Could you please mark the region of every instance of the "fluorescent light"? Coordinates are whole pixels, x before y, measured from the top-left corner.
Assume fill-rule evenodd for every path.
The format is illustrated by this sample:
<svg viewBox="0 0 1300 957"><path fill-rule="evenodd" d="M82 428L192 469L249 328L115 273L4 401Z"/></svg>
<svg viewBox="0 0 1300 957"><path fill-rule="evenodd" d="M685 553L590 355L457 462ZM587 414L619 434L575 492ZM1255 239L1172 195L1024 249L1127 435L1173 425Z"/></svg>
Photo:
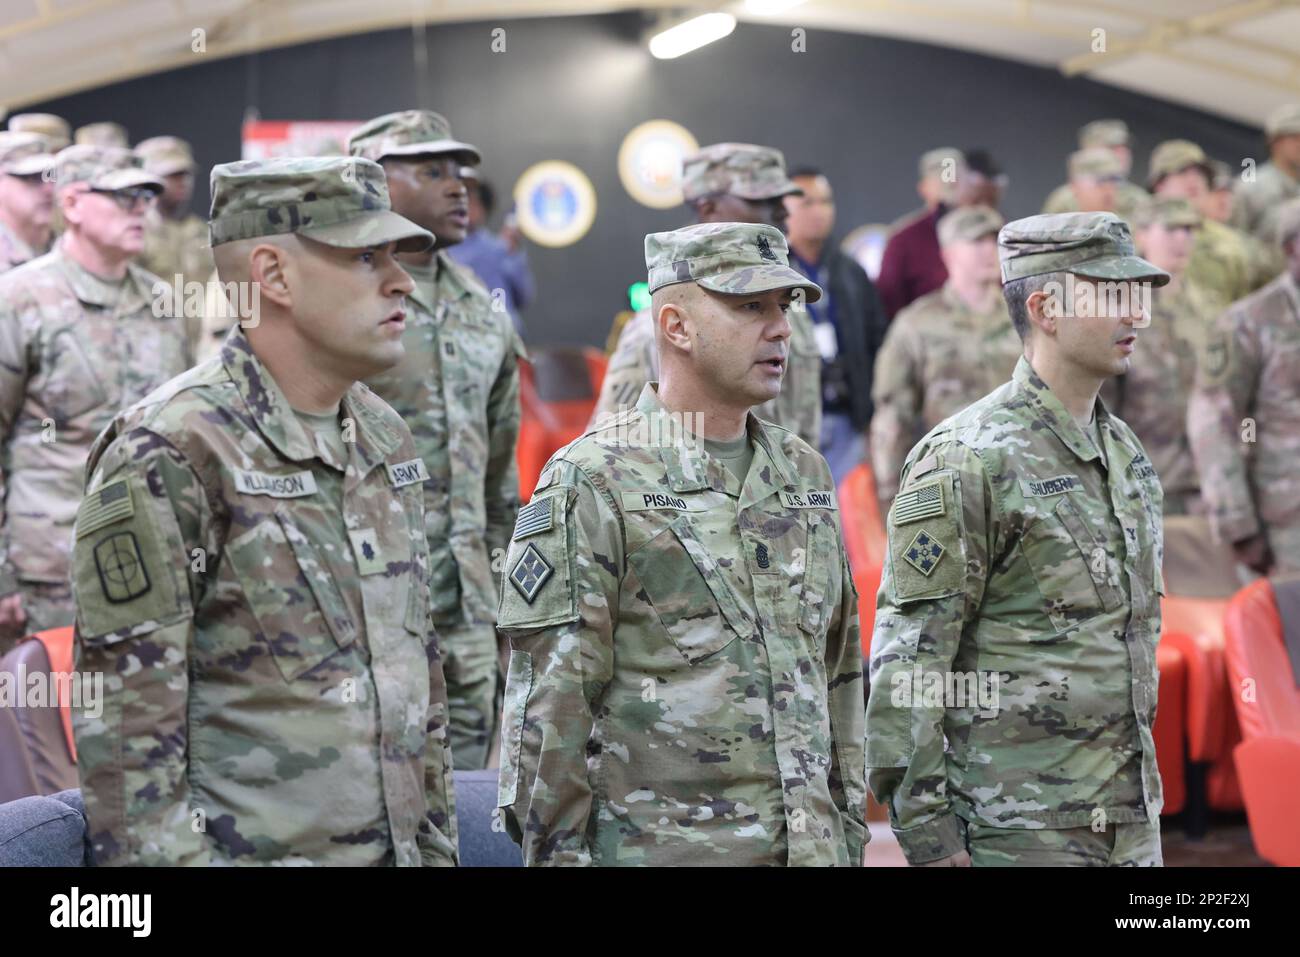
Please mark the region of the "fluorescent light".
<svg viewBox="0 0 1300 957"><path fill-rule="evenodd" d="M774 15L802 4L806 0L746 0L746 8L749 13L761 16Z"/></svg>
<svg viewBox="0 0 1300 957"><path fill-rule="evenodd" d="M736 17L723 13L709 13L687 20L655 35L649 40L649 48L652 55L661 59L675 58L727 36L735 29Z"/></svg>

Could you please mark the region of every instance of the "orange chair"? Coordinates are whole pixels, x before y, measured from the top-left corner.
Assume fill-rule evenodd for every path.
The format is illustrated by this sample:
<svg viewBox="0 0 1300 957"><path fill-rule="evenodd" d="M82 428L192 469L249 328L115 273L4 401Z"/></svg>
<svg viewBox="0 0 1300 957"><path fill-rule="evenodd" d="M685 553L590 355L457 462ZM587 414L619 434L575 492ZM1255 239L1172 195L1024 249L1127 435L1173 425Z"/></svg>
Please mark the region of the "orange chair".
<svg viewBox="0 0 1300 957"><path fill-rule="evenodd" d="M530 350L530 359L520 363L521 425L517 456L519 471L521 500L528 501L542 469L553 453L583 433L594 409L607 365L606 357L596 349L553 348Z"/></svg>
<svg viewBox="0 0 1300 957"><path fill-rule="evenodd" d="M66 697L69 687L65 682L52 682L52 689L60 696L56 707L27 707L24 702L5 710L0 726L0 803L31 795L53 794L78 785L75 744L72 731L71 703ZM73 628L69 626L37 633L22 641L0 660L0 670L15 674L71 675L73 668Z"/></svg>
<svg viewBox="0 0 1300 957"><path fill-rule="evenodd" d="M873 472L868 464L861 463L844 476L837 488L845 546L855 586L859 594L859 616L860 634L864 655L869 655L873 628L876 597L883 571L887 539L885 529L880 515Z"/></svg>
<svg viewBox="0 0 1300 957"><path fill-rule="evenodd" d="M1185 764L1187 684L1188 671L1185 657L1178 647L1162 641L1157 647L1156 662L1159 674L1159 696L1153 730L1158 768L1163 782L1164 803L1162 815L1173 815L1182 811L1187 801L1187 788Z"/></svg>
<svg viewBox="0 0 1300 957"><path fill-rule="evenodd" d="M1225 617L1225 657L1232 695L1243 739L1234 754L1241 789L1255 847L1260 856L1279 866L1300 866L1300 821L1295 812L1300 790L1300 694L1283 639L1282 625L1274 588L1300 588L1300 581L1274 582L1261 578L1242 589L1230 600Z"/></svg>

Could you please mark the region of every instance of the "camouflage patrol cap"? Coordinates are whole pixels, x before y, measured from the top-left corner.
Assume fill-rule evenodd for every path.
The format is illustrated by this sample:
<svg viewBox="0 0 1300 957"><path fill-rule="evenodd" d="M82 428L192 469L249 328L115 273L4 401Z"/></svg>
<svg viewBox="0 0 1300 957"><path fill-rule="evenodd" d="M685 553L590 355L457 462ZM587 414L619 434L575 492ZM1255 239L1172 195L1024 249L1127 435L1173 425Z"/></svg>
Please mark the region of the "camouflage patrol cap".
<svg viewBox="0 0 1300 957"><path fill-rule="evenodd" d="M1270 113L1266 120L1265 127L1266 137L1271 140L1280 136L1300 134L1300 104L1290 103L1280 106Z"/></svg>
<svg viewBox="0 0 1300 957"><path fill-rule="evenodd" d="M686 202L711 194L729 194L748 200L766 200L788 195L802 195L803 190L787 177L783 154L779 150L754 144L734 143L720 143L707 146L683 160L681 188Z"/></svg>
<svg viewBox="0 0 1300 957"><path fill-rule="evenodd" d="M996 210L984 205L956 207L944 214L938 222L937 229L940 246L946 246L959 241L975 241L989 235L996 235L1004 224L1003 218Z"/></svg>
<svg viewBox="0 0 1300 957"><path fill-rule="evenodd" d="M160 179L144 170L138 157L130 150L118 147L106 147L80 144L67 147L56 154L55 180L57 187L62 188L75 183L85 183L94 190L118 190L136 187L148 187L160 192L164 187Z"/></svg>
<svg viewBox="0 0 1300 957"><path fill-rule="evenodd" d="M951 170L954 176L959 168L964 164L964 155L961 150L951 147L940 147L923 153L918 164L918 178L924 179L930 176L940 176L946 171Z"/></svg>
<svg viewBox="0 0 1300 957"><path fill-rule="evenodd" d="M1178 173L1190 167L1197 167L1203 170L1208 180L1213 178L1213 170L1207 157L1202 148L1195 143L1184 139L1175 139L1162 142L1152 152L1148 166L1148 187L1152 189L1166 176Z"/></svg>
<svg viewBox="0 0 1300 957"><path fill-rule="evenodd" d="M438 113L426 110L408 110L383 115L369 120L353 131L348 140L348 153L378 162L385 157L411 157L449 153L457 154L460 164L476 166L481 162L481 155L475 146L453 139L448 121Z"/></svg>
<svg viewBox="0 0 1300 957"><path fill-rule="evenodd" d="M47 139L49 151L55 153L73 143L71 129L66 120L54 114L44 113L24 113L11 116L8 122L8 130L15 132L29 132L41 134Z"/></svg>
<svg viewBox="0 0 1300 957"><path fill-rule="evenodd" d="M801 288L807 291L807 302L816 302L823 295L820 287L789 266L786 239L779 230L766 224L706 223L666 232L646 234L645 253L650 293L674 283L695 282L710 291L733 294L758 293L781 289Z"/></svg>
<svg viewBox="0 0 1300 957"><path fill-rule="evenodd" d="M1035 215L1006 224L999 233L999 253L1003 283L1047 273L1064 272L1095 279L1117 281L1150 281L1158 287L1170 282L1170 275L1137 255L1128 224L1110 211Z"/></svg>
<svg viewBox="0 0 1300 957"><path fill-rule="evenodd" d="M157 176L166 176L194 170L196 165L188 142L175 136L158 136L146 139L137 144L134 151L141 159L146 170Z"/></svg>
<svg viewBox="0 0 1300 957"><path fill-rule="evenodd" d="M397 242L399 251L424 252L435 242L432 234L392 211L384 171L377 163L359 157L286 157L272 159L239 161L213 166L211 177L210 239L213 247L227 242L273 235L295 233L330 246L342 248L361 248Z"/></svg>
<svg viewBox="0 0 1300 957"><path fill-rule="evenodd" d="M1132 225L1136 228L1141 228L1157 223L1169 228L1182 227L1198 228L1202 223L1202 216L1189 200L1179 197L1151 197L1134 208L1131 217Z"/></svg>
<svg viewBox="0 0 1300 957"><path fill-rule="evenodd" d="M1078 132L1078 142L1080 149L1100 147L1128 146L1131 140L1129 128L1122 119L1102 119L1090 122L1081 127Z"/></svg>
<svg viewBox="0 0 1300 957"><path fill-rule="evenodd" d="M119 123L108 121L103 121L84 125L76 129L73 140L74 144L108 147L130 148L129 139L126 128Z"/></svg>
<svg viewBox="0 0 1300 957"><path fill-rule="evenodd" d="M45 137L35 133L0 131L0 172L17 176L27 176L40 174L53 167L56 158L48 151L48 142Z"/></svg>
<svg viewBox="0 0 1300 957"><path fill-rule="evenodd" d="M1279 207L1276 222L1276 239L1279 245L1284 245L1291 239L1300 234L1300 196L1286 202Z"/></svg>
<svg viewBox="0 0 1300 957"><path fill-rule="evenodd" d="M1114 151L1105 147L1092 147L1079 150L1070 155L1067 166L1070 179L1091 179L1101 181L1111 180L1120 181L1124 179L1126 171L1124 163Z"/></svg>

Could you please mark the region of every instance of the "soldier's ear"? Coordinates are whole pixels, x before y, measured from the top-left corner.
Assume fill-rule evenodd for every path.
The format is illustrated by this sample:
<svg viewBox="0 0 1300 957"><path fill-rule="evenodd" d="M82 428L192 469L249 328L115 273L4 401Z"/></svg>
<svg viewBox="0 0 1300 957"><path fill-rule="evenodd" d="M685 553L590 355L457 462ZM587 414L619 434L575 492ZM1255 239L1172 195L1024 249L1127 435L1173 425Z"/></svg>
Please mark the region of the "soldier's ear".
<svg viewBox="0 0 1300 957"><path fill-rule="evenodd" d="M668 344L687 352L691 351L691 341L689 333L686 327L687 321L687 315L679 301L669 300L661 305L655 315L655 320L658 326L659 333Z"/></svg>
<svg viewBox="0 0 1300 957"><path fill-rule="evenodd" d="M65 223L80 225L82 218L78 205L82 196L88 192L88 184L77 182L62 188L58 194L58 203Z"/></svg>
<svg viewBox="0 0 1300 957"><path fill-rule="evenodd" d="M288 280L288 252L279 245L271 243L258 243L249 253L249 277L257 286L260 296L269 300L278 306L288 309L292 304L292 297Z"/></svg>

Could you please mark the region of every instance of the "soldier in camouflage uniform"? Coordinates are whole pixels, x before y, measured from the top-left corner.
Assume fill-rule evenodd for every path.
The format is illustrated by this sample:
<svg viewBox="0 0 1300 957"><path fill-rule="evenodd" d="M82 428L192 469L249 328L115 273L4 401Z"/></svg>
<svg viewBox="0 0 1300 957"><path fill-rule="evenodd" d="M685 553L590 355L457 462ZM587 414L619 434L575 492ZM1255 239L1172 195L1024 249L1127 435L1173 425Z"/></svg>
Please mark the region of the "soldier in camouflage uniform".
<svg viewBox="0 0 1300 957"><path fill-rule="evenodd" d="M1278 210L1290 200L1300 196L1300 104L1281 105L1268 116L1265 126L1265 134L1269 144L1270 159L1252 171L1254 176L1248 180L1243 172L1236 186L1233 225L1271 246L1275 241Z"/></svg>
<svg viewBox="0 0 1300 957"><path fill-rule="evenodd" d="M1164 538L1164 576L1170 593L1191 597L1228 597L1235 589L1237 580L1231 551L1214 542L1204 510L1186 422L1188 402L1195 380L1197 363L1216 318L1227 305L1196 283L1186 272L1202 217L1188 200L1175 198L1155 198L1136 211L1133 218L1138 253L1171 276L1170 283L1152 292L1152 322L1142 335L1137 356L1128 373L1106 381L1101 393L1108 410L1127 424L1142 443L1160 479L1163 492Z"/></svg>
<svg viewBox="0 0 1300 957"><path fill-rule="evenodd" d="M356 379L401 360L404 299L414 288L395 258L395 250L428 248L433 236L390 210L382 169L362 159L308 158L236 162L213 168L211 239L222 281L260 284L259 308L228 334L221 354L171 381L116 418L92 452L87 495L77 515L75 557L79 668L106 674L103 715L73 714L88 832L97 864L231 864L450 865L456 862L451 762L445 734L446 700L436 636L431 625L421 480L427 473L410 435L393 410Z"/></svg>
<svg viewBox="0 0 1300 957"><path fill-rule="evenodd" d="M999 236L1003 282L1013 323L1027 345L1011 381L932 430L910 453L888 521L889 548L876 613L867 719L867 764L872 790L885 806L906 857L912 864L1159 864L1162 793L1151 729L1156 701L1155 649L1160 630L1161 490L1155 471L1131 430L1096 399L1104 379L1127 370L1137 328L1146 322L1140 299L1143 282L1164 283L1168 275L1136 256L1126 223L1109 213L1034 216L1005 225ZM1112 282L1126 295L1117 301L1102 294Z"/></svg>
<svg viewBox="0 0 1300 957"><path fill-rule="evenodd" d="M48 172L54 166L54 156L49 152L47 141L37 133L0 132L0 275L40 255L48 249L52 230L54 183Z"/></svg>
<svg viewBox="0 0 1300 957"><path fill-rule="evenodd" d="M55 172L67 230L53 251L0 277L0 470L6 491L0 527L0 622L9 629L8 638L73 623L74 612L69 582L72 523L82 494L86 459L94 439L116 414L186 368L189 362L180 320L157 306L153 289L156 278L131 262L142 248L144 213L161 186L128 151L75 145L60 152Z"/></svg>
<svg viewBox="0 0 1300 957"><path fill-rule="evenodd" d="M1009 379L1023 348L1013 328L1001 294L996 236L1003 223L1002 216L987 206L955 208L939 220L938 233L948 277L944 286L906 306L891 323L875 363L870 449L882 514L886 514L897 490L899 473L908 452L926 432Z"/></svg>
<svg viewBox="0 0 1300 957"><path fill-rule="evenodd" d="M834 489L826 461L802 439L751 414L752 406L777 394L791 329L783 313L795 288L814 301L822 292L787 264L786 242L772 226L727 223L699 225L645 237L663 380L644 388L634 410L624 411L555 454L543 472L533 499L520 513L505 564L499 625L511 642L498 803L528 865L859 865L866 840L861 667L856 596L846 562Z"/></svg>
<svg viewBox="0 0 1300 957"><path fill-rule="evenodd" d="M520 424L518 360L525 354L502 298L498 304L465 267L457 265L444 250L465 239L469 196L460 177L461 167L480 163L478 150L453 138L446 119L430 111L414 110L384 115L367 122L349 137L350 153L383 163L396 210L435 234L440 251L404 256L403 265L416 281L404 343L407 351L401 363L367 382L409 425L425 465L426 529L432 556L434 617L443 647L450 706L450 740L459 767L484 768L499 722L498 676L500 671L495 621L497 575L519 505L516 449Z"/></svg>
<svg viewBox="0 0 1300 957"><path fill-rule="evenodd" d="M185 140L171 136L158 136L141 141L134 149L146 169L165 185L156 208L147 223L146 246L140 264L184 293L186 306L184 313L186 332L192 353L197 357L202 329L203 311L197 307L200 301L198 296L191 297L187 283L205 284L213 271L212 255L208 245L207 224L189 209L194 187L195 165L190 146Z"/></svg>
<svg viewBox="0 0 1300 957"><path fill-rule="evenodd" d="M1146 190L1128 180L1132 165L1131 137L1126 122L1116 119L1094 120L1078 130L1079 151L1105 150L1113 156L1117 165L1119 178L1115 191L1114 203L1109 209L1130 211L1146 199ZM1041 212L1048 214L1081 211L1073 184L1068 182L1051 191ZM1071 167L1070 174L1074 180L1074 171Z"/></svg>
<svg viewBox="0 0 1300 957"><path fill-rule="evenodd" d="M1288 267L1275 281L1235 305L1220 317L1209 339L1189 405L1188 428L1202 489L1215 531L1221 540L1232 544L1239 560L1262 574L1277 571L1300 572L1300 427L1296 424L1300 402L1300 201L1297 197L1283 206L1277 217L1278 239Z"/></svg>
<svg viewBox="0 0 1300 957"><path fill-rule="evenodd" d="M749 144L721 143L706 147L683 161L682 192L698 223L725 222L761 223L780 227L788 214L782 197L802 194L802 190L786 176L784 158L778 150ZM821 425L821 358L811 318L800 302L790 312L791 335L789 363L780 395L754 410L757 416L794 432L815 448L819 446ZM649 311L641 311L626 323L609 363L590 425L597 425L605 415L631 408L647 382L658 379L658 357L655 350L656 334Z"/></svg>
<svg viewBox="0 0 1300 957"><path fill-rule="evenodd" d="M1223 223L1203 217L1187 273L1209 292L1228 304L1242 298L1274 277L1279 264L1270 250L1261 250L1253 238ZM1158 145L1153 152L1149 164L1149 183L1153 196L1188 199L1204 215L1203 206L1209 196L1214 170L1209 159L1199 145L1186 140L1169 140Z"/></svg>

